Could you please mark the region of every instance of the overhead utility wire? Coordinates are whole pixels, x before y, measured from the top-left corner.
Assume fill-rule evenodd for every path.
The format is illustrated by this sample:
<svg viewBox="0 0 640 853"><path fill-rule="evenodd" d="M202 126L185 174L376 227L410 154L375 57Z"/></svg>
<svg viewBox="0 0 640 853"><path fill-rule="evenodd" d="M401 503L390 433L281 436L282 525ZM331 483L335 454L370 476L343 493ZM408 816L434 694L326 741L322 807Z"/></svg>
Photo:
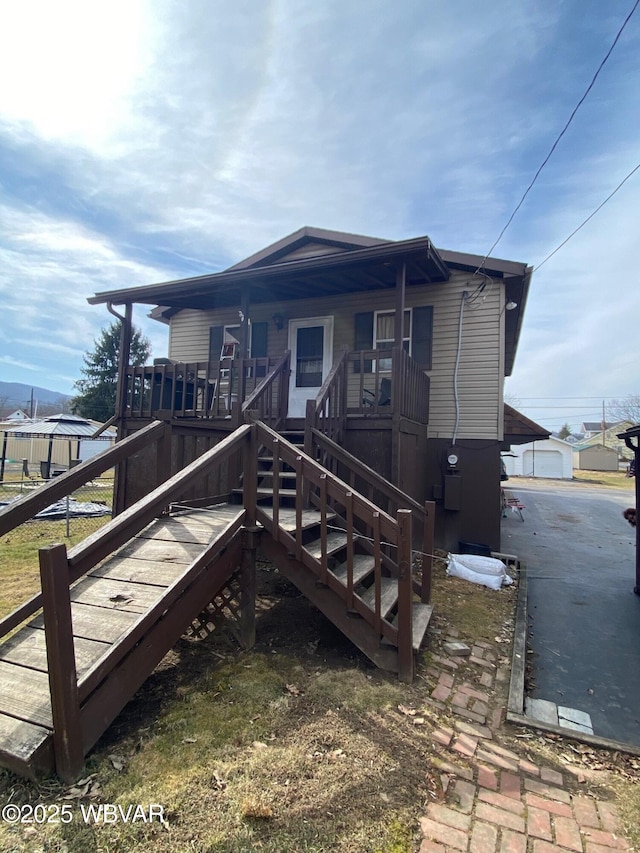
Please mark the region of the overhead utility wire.
<svg viewBox="0 0 640 853"><path fill-rule="evenodd" d="M635 4L621 26L611 46L602 61L583 95L573 110L564 127L554 142L548 154L538 169L529 185L494 243L484 257L474 274L480 272L485 263L499 242L519 210L543 169L551 157L557 146L572 122L578 110L590 92L604 66L614 49L626 26L639 4L640 0L636 0Z"/></svg>
<svg viewBox="0 0 640 853"><path fill-rule="evenodd" d="M612 198L628 179L632 177L634 173L640 169L640 162L618 185L596 209L565 239L534 268L537 270L562 248L576 233L593 218L608 201Z"/></svg>

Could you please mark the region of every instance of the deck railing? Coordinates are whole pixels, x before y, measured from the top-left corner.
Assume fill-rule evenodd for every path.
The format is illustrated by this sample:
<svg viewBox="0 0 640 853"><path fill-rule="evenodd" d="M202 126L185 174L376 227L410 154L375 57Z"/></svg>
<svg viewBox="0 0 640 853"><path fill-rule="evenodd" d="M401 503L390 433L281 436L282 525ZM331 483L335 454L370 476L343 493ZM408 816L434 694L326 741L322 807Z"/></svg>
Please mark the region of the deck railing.
<svg viewBox="0 0 640 853"><path fill-rule="evenodd" d="M244 359L225 359L218 362L172 362L167 359L153 365L128 367L125 372L124 410L120 414L126 418L150 419L197 418L211 420L227 420L233 428L242 422L242 411L257 410L259 418L273 426L279 425L286 417L289 390L290 354L286 352L280 357ZM421 367L400 347L390 349L372 349L354 352L342 350L315 400L309 401L306 416L313 426L338 441L348 415L385 417L396 414L426 424L429 417L429 378Z"/></svg>
<svg viewBox="0 0 640 853"><path fill-rule="evenodd" d="M272 427L277 429L286 420L287 412L290 366L290 351L286 351L282 357L269 372L242 404L243 418L247 412L254 412L258 418Z"/></svg>
<svg viewBox="0 0 640 853"><path fill-rule="evenodd" d="M310 430L317 430L337 441L342 440L347 418L348 350L345 347L322 386L316 398L307 401L305 424L305 448L311 455L309 442Z"/></svg>
<svg viewBox="0 0 640 853"><path fill-rule="evenodd" d="M428 423L429 415L429 378L421 367L408 354L402 347L396 347L392 349L372 349L349 353L347 369L347 411L349 415L365 415L390 416L396 414L424 424Z"/></svg>
<svg viewBox="0 0 640 853"><path fill-rule="evenodd" d="M423 506L321 432L314 429L311 433L311 451L305 447L306 452L359 493L392 516L401 508L412 510L418 523L418 532L422 531L420 542L421 555L419 571L414 582L414 591L419 595L423 603L429 603L431 595L432 573L435 533L435 502L426 502Z"/></svg>
<svg viewBox="0 0 640 853"><path fill-rule="evenodd" d="M272 371L278 368L276 379L283 376L282 358L267 357L263 358L225 359L218 362L172 362L167 359L150 366L129 366L125 373L124 416L130 418L144 418L157 417L166 419L183 418L232 419L235 410L255 392ZM276 381L271 388L271 404L280 405L287 397L286 389Z"/></svg>

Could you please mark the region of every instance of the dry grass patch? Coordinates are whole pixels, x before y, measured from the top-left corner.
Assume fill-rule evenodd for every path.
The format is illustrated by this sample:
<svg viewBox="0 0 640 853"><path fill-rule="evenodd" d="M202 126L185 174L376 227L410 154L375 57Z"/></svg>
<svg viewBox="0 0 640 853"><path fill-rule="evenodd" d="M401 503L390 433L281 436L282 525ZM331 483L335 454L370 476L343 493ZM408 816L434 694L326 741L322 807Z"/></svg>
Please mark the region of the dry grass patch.
<svg viewBox="0 0 640 853"><path fill-rule="evenodd" d="M631 491L635 490L635 479L627 477L624 471L609 472L582 470L578 470L574 469L573 474L574 481L625 489Z"/></svg>
<svg viewBox="0 0 640 853"><path fill-rule="evenodd" d="M40 581L38 555L38 550L53 543L62 542L70 549L106 523L108 517L82 519L82 530L71 531L71 537L66 537L66 521L33 521L21 525L0 538L0 551L2 555L2 563L0 593L0 616L4 616L20 605L31 596L40 592Z"/></svg>
<svg viewBox="0 0 640 853"><path fill-rule="evenodd" d="M440 551L441 556L434 561L432 602L439 621L449 629L458 630L460 637L495 642L495 637L502 637L505 627L512 627L515 607L517 585L507 586L499 590L493 590L446 574L446 562Z"/></svg>

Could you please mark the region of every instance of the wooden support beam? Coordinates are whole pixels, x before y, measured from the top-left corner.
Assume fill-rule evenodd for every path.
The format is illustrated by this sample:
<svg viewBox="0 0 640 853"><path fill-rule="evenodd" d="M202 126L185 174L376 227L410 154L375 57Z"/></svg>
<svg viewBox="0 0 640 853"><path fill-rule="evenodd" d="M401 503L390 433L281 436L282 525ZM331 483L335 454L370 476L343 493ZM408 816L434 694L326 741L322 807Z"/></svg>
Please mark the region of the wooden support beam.
<svg viewBox="0 0 640 853"><path fill-rule="evenodd" d="M73 634L69 585L69 575L66 546L61 543L40 549L39 554L49 681L52 711L54 752L57 775L65 782L71 783L81 776L84 765L84 755Z"/></svg>
<svg viewBox="0 0 640 853"><path fill-rule="evenodd" d="M397 269L396 273L395 312L395 326L394 335L396 347L402 347L404 334L404 319L405 303L406 281L406 263L402 262Z"/></svg>
<svg viewBox="0 0 640 853"><path fill-rule="evenodd" d="M255 645L256 629L256 554L262 528L256 526L244 527L241 533L242 551L242 557L240 574L241 582L240 631L239 641L245 649L251 649Z"/></svg>
<svg viewBox="0 0 640 853"><path fill-rule="evenodd" d="M434 501L427 501L424 505L424 517L422 567L421 590L421 601L426 604L430 604L431 594L434 549L435 547L435 529L436 505Z"/></svg>
<svg viewBox="0 0 640 853"><path fill-rule="evenodd" d="M398 547L398 668L400 680L406 683L412 683L414 675L412 612L412 531L411 526L412 518L410 510L399 509L396 516L399 529Z"/></svg>

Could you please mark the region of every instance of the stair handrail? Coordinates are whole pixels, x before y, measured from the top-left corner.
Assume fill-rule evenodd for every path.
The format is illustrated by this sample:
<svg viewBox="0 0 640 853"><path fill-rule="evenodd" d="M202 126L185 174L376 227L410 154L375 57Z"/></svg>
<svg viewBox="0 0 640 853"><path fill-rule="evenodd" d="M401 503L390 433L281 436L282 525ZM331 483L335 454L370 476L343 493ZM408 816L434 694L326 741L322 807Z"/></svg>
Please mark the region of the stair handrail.
<svg viewBox="0 0 640 853"><path fill-rule="evenodd" d="M395 504L396 509L406 508L416 513L422 525L423 533L421 564L421 582L416 590L420 595L423 603L430 603L435 533L435 504L432 500L421 504L343 448L319 430L311 428L309 432L311 444L309 451L305 445L305 451L315 459L314 446L332 455L337 461L348 469L350 476L350 486L355 487L355 477L361 478L373 489L377 490Z"/></svg>
<svg viewBox="0 0 640 853"><path fill-rule="evenodd" d="M288 384L290 369L290 350L286 350L280 359L242 404L241 410L244 421L248 412L258 410L260 419L265 416L263 409L268 398L268 403L272 404L272 395L276 379L280 377L280 385L278 399L278 409L276 417L272 419L276 427L285 420L288 400ZM267 411L271 411L271 406L267 405Z"/></svg>
<svg viewBox="0 0 640 853"><path fill-rule="evenodd" d="M149 523L172 502L192 486L193 478L205 473L218 462L226 461L247 438L251 426L245 425L224 439L133 505L125 510L68 552L69 583L73 583L103 559L127 541ZM43 600L41 591L0 620L0 637L4 636L36 612L42 607ZM165 424L158 423L145 428L129 438L138 437L138 441L128 443L129 453L136 452L130 448L140 448L142 439L141 434L146 431L147 443L151 434L164 435ZM80 470L80 465L68 474Z"/></svg>
<svg viewBox="0 0 640 853"><path fill-rule="evenodd" d="M411 558L411 510L399 509L394 518L327 469L320 463L260 421L255 421L256 445L277 446L279 457L297 472L295 508L296 514L295 534L291 535L282 528L274 529L268 516L257 507L257 518L270 529L274 540L285 546L296 559L312 571L321 583L341 592L345 600L355 598L349 585L346 586L328 571L327 537L329 513L334 500L349 508L349 514L361 520L371 532L371 552L375 559L375 599L370 609L361 599L356 603L358 612L367 619L380 636L398 644L400 677L412 678L412 613L411 600L413 589ZM319 560L304 549L302 537L303 497L311 484L317 491L316 498L321 517L321 555ZM383 565L387 568L393 567L398 584L398 623L395 627L381 615L381 582ZM349 542L364 534L354 526L352 518L344 529ZM390 558L386 551L390 548L397 550L395 558Z"/></svg>
<svg viewBox="0 0 640 853"><path fill-rule="evenodd" d="M307 450L307 430L312 429L318 429L330 436L340 439L344 432L347 415L347 368L349 357L349 348L345 345L341 351L340 356L332 367L316 398L307 401L305 416L305 450Z"/></svg>
<svg viewBox="0 0 640 853"><path fill-rule="evenodd" d="M171 503L179 498L193 486L193 479L206 475L214 466L227 460L240 449L249 436L251 426L247 424L240 427L128 508L72 549L68 553L71 583L76 580L103 559L138 533Z"/></svg>

